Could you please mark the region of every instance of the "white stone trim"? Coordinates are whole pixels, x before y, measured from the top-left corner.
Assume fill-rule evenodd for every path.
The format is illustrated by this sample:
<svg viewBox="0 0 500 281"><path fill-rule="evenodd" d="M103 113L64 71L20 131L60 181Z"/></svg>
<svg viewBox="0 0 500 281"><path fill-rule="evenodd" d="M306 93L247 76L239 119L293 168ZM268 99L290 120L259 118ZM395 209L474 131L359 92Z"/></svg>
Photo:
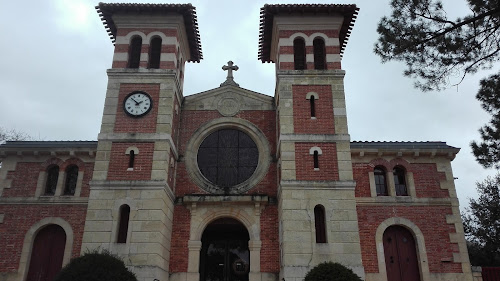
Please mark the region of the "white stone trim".
<svg viewBox="0 0 500 281"><path fill-rule="evenodd" d="M39 231L44 227L51 224L54 224L62 227L65 232L66 236L66 241L63 258L62 266L65 266L70 260L73 247L74 236L71 225L62 218L54 217L49 217L43 219L32 225L32 226L27 232L24 239L18 271L19 275L22 276L22 280L26 280L34 241Z"/></svg>
<svg viewBox="0 0 500 281"><path fill-rule="evenodd" d="M288 38L280 38L279 41L278 45L281 46L293 46L293 41L294 41L296 37L301 37L304 39L306 47L307 46L313 46L313 42L314 38L318 37L320 33L315 33L310 36L307 36L303 33L298 32L292 35ZM327 38L326 35L322 34L322 36L325 42L325 46L340 46L340 43L338 38Z"/></svg>
<svg viewBox="0 0 500 281"><path fill-rule="evenodd" d="M326 60L327 64L329 62L339 62L341 61L341 57L340 54L328 54L327 52L326 56Z"/></svg>
<svg viewBox="0 0 500 281"><path fill-rule="evenodd" d="M133 151L134 151L134 155L138 155L139 153L139 149L137 147L133 146L129 147L128 147L125 152L126 155L130 155L130 152Z"/></svg>
<svg viewBox="0 0 500 281"><path fill-rule="evenodd" d="M144 44L147 37L145 33L138 31L131 31L131 32L124 36L117 36L116 39L115 44L125 44L130 45L132 37L136 35L140 36L142 39L142 44Z"/></svg>
<svg viewBox="0 0 500 281"><path fill-rule="evenodd" d="M424 236L420 229L412 222L404 218L398 217L392 217L382 222L378 227L376 231L375 237L379 270L378 277L373 279L384 281L387 281L387 274L386 269L384 249L383 242L383 235L386 229L391 226L396 225L402 226L406 228L413 234L415 241L416 245L416 249L420 273L421 279L423 281L430 281L430 275ZM370 274L373 275L378 275L376 274Z"/></svg>
<svg viewBox="0 0 500 281"><path fill-rule="evenodd" d="M239 207L233 205L225 206L209 204L207 205L200 205L193 203L188 207L191 213L190 230L190 239L188 243L189 252L188 257L188 270L187 275L190 281L199 281L200 253L202 246L201 239L204 231L209 224L220 218L231 218L235 219L244 225L248 232L250 239L248 243L250 255L250 271L249 273L250 281L254 281L260 280L261 275L260 268L260 253L262 245L260 238L260 213L261 205L256 203L255 206L249 205L243 205Z"/></svg>
<svg viewBox="0 0 500 281"><path fill-rule="evenodd" d="M318 153L318 155L322 155L322 151L321 148L320 148L316 146L312 147L311 147L309 151L309 154L312 155L313 155L316 150Z"/></svg>
<svg viewBox="0 0 500 281"><path fill-rule="evenodd" d="M319 100L319 95L317 93L313 92L310 92L306 94L306 99L309 100L310 100L313 95L315 98L315 100Z"/></svg>
<svg viewBox="0 0 500 281"><path fill-rule="evenodd" d="M145 45L150 45L152 38L158 36L156 37L160 37L162 40L162 45L166 45L165 43L168 37L162 32L156 31L155 31L146 35L146 42L143 42L147 44Z"/></svg>

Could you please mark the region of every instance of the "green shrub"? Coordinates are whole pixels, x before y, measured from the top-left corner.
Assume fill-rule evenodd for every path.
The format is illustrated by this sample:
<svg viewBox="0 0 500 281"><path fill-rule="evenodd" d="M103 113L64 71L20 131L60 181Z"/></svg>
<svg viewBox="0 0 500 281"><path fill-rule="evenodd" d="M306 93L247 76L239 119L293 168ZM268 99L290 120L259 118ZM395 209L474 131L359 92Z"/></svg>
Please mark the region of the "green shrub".
<svg viewBox="0 0 500 281"><path fill-rule="evenodd" d="M137 281L135 274L129 271L121 259L108 251L104 250L100 252L97 250L86 253L79 257L71 260L58 274L53 281Z"/></svg>
<svg viewBox="0 0 500 281"><path fill-rule="evenodd" d="M363 280L350 269L338 263L328 262L323 262L312 269L307 273L305 277L305 281L361 281Z"/></svg>

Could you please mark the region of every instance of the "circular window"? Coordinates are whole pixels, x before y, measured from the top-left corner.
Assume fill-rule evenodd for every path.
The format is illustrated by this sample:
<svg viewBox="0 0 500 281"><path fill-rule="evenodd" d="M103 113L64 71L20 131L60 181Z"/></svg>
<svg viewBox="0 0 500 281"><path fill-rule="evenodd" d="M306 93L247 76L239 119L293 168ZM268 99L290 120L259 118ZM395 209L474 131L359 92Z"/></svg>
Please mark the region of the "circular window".
<svg viewBox="0 0 500 281"><path fill-rule="evenodd" d="M214 185L221 187L230 187L235 186L249 179L254 173L257 167L259 160L259 152L256 143L245 133L239 130L233 129L224 129L213 132L204 139L199 147L197 157L198 168L203 176Z"/></svg>

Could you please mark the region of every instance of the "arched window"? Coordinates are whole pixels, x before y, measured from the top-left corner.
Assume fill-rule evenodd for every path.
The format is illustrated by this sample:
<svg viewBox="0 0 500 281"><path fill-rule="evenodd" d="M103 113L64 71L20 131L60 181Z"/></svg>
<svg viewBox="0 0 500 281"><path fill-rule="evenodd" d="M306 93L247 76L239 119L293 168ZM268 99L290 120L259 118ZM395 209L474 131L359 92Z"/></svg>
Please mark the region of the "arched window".
<svg viewBox="0 0 500 281"><path fill-rule="evenodd" d="M315 150L313 154L314 167L315 169L319 169L319 154L317 150Z"/></svg>
<svg viewBox="0 0 500 281"><path fill-rule="evenodd" d="M56 190L59 174L59 166L55 165L51 165L47 170L47 175L45 189L45 195L54 195Z"/></svg>
<svg viewBox="0 0 500 281"><path fill-rule="evenodd" d="M386 177L386 173L383 167L377 166L374 170L374 175L376 187L376 190L377 196L387 196L388 194L387 184Z"/></svg>
<svg viewBox="0 0 500 281"><path fill-rule="evenodd" d="M408 195L405 176L405 171L402 167L398 166L396 166L393 170L394 180L396 192L396 196L406 196Z"/></svg>
<svg viewBox="0 0 500 281"><path fill-rule="evenodd" d="M134 36L131 41L129 48L128 64L127 68L139 68L140 59L142 43L142 38L139 36Z"/></svg>
<svg viewBox="0 0 500 281"><path fill-rule="evenodd" d="M78 177L78 166L74 165L71 165L67 167L65 172L66 176L65 184L64 195L74 195L75 193Z"/></svg>
<svg viewBox="0 0 500 281"><path fill-rule="evenodd" d="M158 69L160 66L161 49L162 43L162 39L159 37L155 37L151 39L149 53L149 61L148 68Z"/></svg>
<svg viewBox="0 0 500 281"><path fill-rule="evenodd" d="M125 204L120 207L119 214L119 223L118 228L117 243L126 243L127 239L128 227L129 223L130 211L130 207Z"/></svg>
<svg viewBox="0 0 500 281"><path fill-rule="evenodd" d="M319 155L322 155L322 149L316 146L315 147L311 147L309 150L309 154L313 156L314 171L315 170L319 170Z"/></svg>
<svg viewBox="0 0 500 281"><path fill-rule="evenodd" d="M316 117L315 112L315 97L313 94L310 98L310 103L311 117Z"/></svg>
<svg viewBox="0 0 500 281"><path fill-rule="evenodd" d="M327 243L326 234L325 215L325 211L323 206L321 205L316 205L314 209L315 222L316 238L316 243Z"/></svg>
<svg viewBox="0 0 500 281"><path fill-rule="evenodd" d="M294 69L297 70L302 70L306 69L306 52L305 43L304 39L300 38L296 38L293 42L294 52Z"/></svg>
<svg viewBox="0 0 500 281"><path fill-rule="evenodd" d="M313 40L314 58L314 68L317 70L322 70L326 69L326 56L325 43L323 39L318 37Z"/></svg>
<svg viewBox="0 0 500 281"><path fill-rule="evenodd" d="M128 167L129 169L133 169L134 168L135 156L135 151L133 150L131 150L129 154L129 162Z"/></svg>

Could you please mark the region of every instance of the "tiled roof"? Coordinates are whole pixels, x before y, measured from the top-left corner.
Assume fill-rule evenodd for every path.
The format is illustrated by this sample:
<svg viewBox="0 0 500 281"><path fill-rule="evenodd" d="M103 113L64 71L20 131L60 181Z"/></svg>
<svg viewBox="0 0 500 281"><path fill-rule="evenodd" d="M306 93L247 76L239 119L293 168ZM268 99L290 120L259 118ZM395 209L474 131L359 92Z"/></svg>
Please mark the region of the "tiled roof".
<svg viewBox="0 0 500 281"><path fill-rule="evenodd" d="M341 56L346 46L346 45L359 10L354 4L350 5L334 4L281 4L277 5L265 5L261 8L260 17L259 52L258 57L262 62L271 62L270 54L271 50L272 32L274 17L276 15L294 14L307 15L329 15L342 14L344 17L344 22L339 32L339 36L341 48L340 52Z"/></svg>
<svg viewBox="0 0 500 281"><path fill-rule="evenodd" d="M115 42L117 29L112 17L113 14L118 13L152 14L161 14L176 13L182 15L184 19L190 52L190 62L200 62L202 55L196 12L196 8L190 4L148 4L126 3L100 3L95 7L113 43Z"/></svg>
<svg viewBox="0 0 500 281"><path fill-rule="evenodd" d="M354 141L350 143L351 145L351 149L460 149L455 147L447 145L446 142L431 141L423 142L403 142L381 141Z"/></svg>

